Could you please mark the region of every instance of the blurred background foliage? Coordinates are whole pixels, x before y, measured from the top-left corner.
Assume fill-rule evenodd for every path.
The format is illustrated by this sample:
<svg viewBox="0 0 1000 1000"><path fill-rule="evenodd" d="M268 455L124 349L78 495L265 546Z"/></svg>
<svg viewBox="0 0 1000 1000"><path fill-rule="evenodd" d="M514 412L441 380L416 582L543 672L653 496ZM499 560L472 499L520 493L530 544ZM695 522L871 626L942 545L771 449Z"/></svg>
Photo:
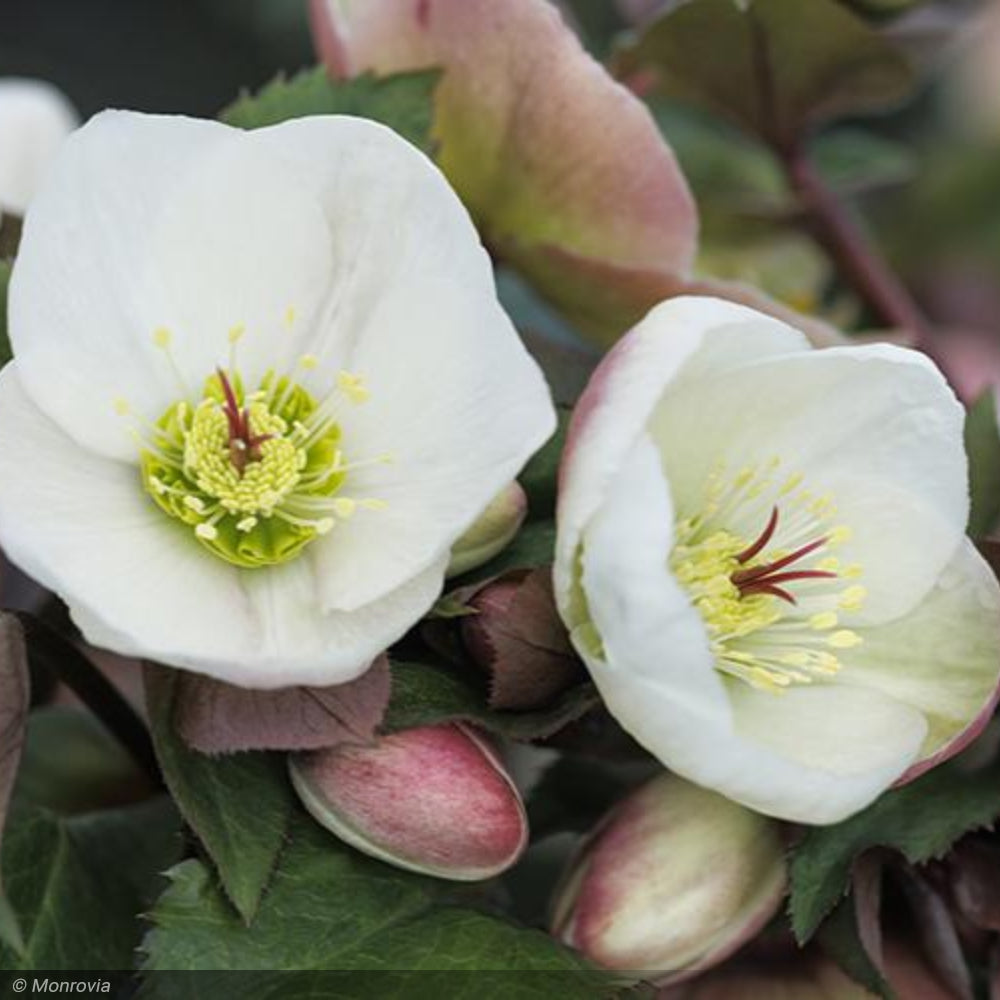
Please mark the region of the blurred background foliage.
<svg viewBox="0 0 1000 1000"><path fill-rule="evenodd" d="M300 0L0 0L0 76L31 76L49 80L64 90L85 117L107 107L213 116L243 89L257 89L280 71L293 71L315 62L308 27L306 4Z"/></svg>
<svg viewBox="0 0 1000 1000"><path fill-rule="evenodd" d="M989 5L987 0L841 0L905 50L921 71L912 98L886 113L840 122L822 135L813 151L826 178L854 204L944 337L953 336L971 356L977 382L988 381L982 359L1000 336L1000 215L995 206L1000 173L1000 100L962 86L964 68L984 34L977 21ZM213 116L243 90L254 91L280 72L290 74L315 62L303 0L0 0L0 76L33 76L50 80L66 92L85 117L107 106ZM752 282L799 309L818 311L845 327L866 328L869 318L837 281L826 255L804 232L781 168L767 148L716 117L661 96L650 97L651 108L678 155L698 199L703 229L701 272ZM565 0L562 8L593 55L613 65L623 43L655 14L680 5L677 0Z"/></svg>

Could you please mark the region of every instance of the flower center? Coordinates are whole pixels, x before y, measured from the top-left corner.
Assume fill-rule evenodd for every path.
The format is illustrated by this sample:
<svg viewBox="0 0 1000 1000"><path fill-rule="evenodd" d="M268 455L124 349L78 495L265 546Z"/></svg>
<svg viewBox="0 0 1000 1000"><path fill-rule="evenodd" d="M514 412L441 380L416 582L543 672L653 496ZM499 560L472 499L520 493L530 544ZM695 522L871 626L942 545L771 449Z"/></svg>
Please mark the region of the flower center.
<svg viewBox="0 0 1000 1000"><path fill-rule="evenodd" d="M367 462L347 462L341 449L341 428L337 418L340 403L363 403L368 395L360 377L341 371L329 396L320 402L291 376L269 371L251 392L238 372L232 350L227 371L220 367L206 379L199 398L193 402L187 391L152 424L131 429L140 446L140 466L144 488L163 512L191 527L198 542L228 563L248 569L283 563L298 555L307 544L362 508L381 509L386 504L374 499L358 499L344 494L351 470L390 459L385 455ZM170 335L160 329L153 340L169 357ZM302 357L299 366L310 371L318 365L314 357ZM118 400L115 407L122 416L132 413L126 401ZM229 334L233 347L242 334L241 326Z"/></svg>
<svg viewBox="0 0 1000 1000"><path fill-rule="evenodd" d="M773 478L780 462L773 460L763 468L749 467L730 479L719 468L709 478L703 507L695 515L679 520L669 565L704 620L718 670L763 690L778 692L795 683L809 683L834 674L842 667L837 652L860 644L858 633L841 626L841 613L859 610L867 592L857 581L863 571L859 565L843 566L832 552L850 538L850 528L834 523L836 509L830 497L820 497L801 487L802 476L794 475L779 483Z"/></svg>

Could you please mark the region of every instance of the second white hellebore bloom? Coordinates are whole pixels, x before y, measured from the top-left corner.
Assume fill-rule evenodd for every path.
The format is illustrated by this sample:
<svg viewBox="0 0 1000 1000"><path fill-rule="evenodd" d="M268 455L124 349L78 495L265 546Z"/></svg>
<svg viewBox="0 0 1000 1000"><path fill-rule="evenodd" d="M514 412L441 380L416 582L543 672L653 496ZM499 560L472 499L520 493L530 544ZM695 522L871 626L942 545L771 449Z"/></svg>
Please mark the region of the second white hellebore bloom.
<svg viewBox="0 0 1000 1000"><path fill-rule="evenodd" d="M352 679L428 610L440 591L451 546L554 429L554 411L543 379L496 300L490 262L459 199L424 155L379 124L347 117L306 118L248 133L209 121L106 111L71 137L28 216L10 290L10 330L15 360L0 373L0 542L19 566L64 597L84 635L96 645L202 672L249 688L338 683Z"/></svg>
<svg viewBox="0 0 1000 1000"><path fill-rule="evenodd" d="M62 144L79 123L76 111L60 90L45 81L14 77L0 79L0 215L9 214L23 217L40 182Z"/></svg>
<svg viewBox="0 0 1000 1000"><path fill-rule="evenodd" d="M815 824L835 822L862 808L898 779L912 776L966 743L990 715L1000 671L1000 587L964 533L968 510L962 409L934 366L921 354L886 345L812 350L798 331L747 308L711 298L686 297L658 305L603 361L578 405L561 469L555 587L561 613L613 716L674 772L767 815Z"/></svg>

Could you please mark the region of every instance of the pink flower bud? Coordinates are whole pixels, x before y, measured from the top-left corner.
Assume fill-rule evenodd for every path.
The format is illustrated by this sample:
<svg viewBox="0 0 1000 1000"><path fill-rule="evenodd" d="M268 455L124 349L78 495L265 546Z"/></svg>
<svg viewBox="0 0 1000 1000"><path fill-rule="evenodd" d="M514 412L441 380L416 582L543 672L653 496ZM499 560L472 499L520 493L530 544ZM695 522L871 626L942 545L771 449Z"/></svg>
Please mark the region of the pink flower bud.
<svg viewBox="0 0 1000 1000"><path fill-rule="evenodd" d="M513 539L524 521L527 511L527 498L519 482L513 481L496 496L473 524L453 545L447 575L457 576L486 563L506 547Z"/></svg>
<svg viewBox="0 0 1000 1000"><path fill-rule="evenodd" d="M293 783L304 804L319 823L359 851L404 869L463 882L490 878L514 864L528 842L528 828L524 807L516 788L492 748L475 731L458 723L410 729L365 746L348 746L294 755L289 759Z"/></svg>
<svg viewBox="0 0 1000 1000"><path fill-rule="evenodd" d="M604 818L573 861L556 898L553 933L598 964L615 969L664 973L660 980L674 980L717 964L753 937L776 912L784 892L786 878L782 844L776 823L720 796L665 772L634 792Z"/></svg>

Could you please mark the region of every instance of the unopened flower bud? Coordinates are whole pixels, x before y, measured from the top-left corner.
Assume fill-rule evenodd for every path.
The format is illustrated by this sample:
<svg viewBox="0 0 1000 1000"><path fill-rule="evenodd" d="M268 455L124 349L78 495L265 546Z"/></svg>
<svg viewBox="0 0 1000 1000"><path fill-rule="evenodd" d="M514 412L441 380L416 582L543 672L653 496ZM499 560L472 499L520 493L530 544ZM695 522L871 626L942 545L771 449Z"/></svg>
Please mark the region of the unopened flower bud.
<svg viewBox="0 0 1000 1000"><path fill-rule="evenodd" d="M513 481L496 496L473 524L453 545L447 576L457 576L486 563L506 547L516 535L522 524L527 512L527 497L518 482Z"/></svg>
<svg viewBox="0 0 1000 1000"><path fill-rule="evenodd" d="M492 877L515 863L528 841L527 819L520 795L491 747L475 731L458 723L408 729L366 746L353 745L294 755L289 759L293 783L304 804L319 823L357 850L401 868L460 881L473 881Z"/></svg>
<svg viewBox="0 0 1000 1000"><path fill-rule="evenodd" d="M486 585L469 599L468 604L476 613L461 617L461 636L468 654L490 677L490 705L498 709L531 709L545 704L573 683L582 670L556 608L552 591L551 570L545 568L528 571L514 571Z"/></svg>
<svg viewBox="0 0 1000 1000"><path fill-rule="evenodd" d="M661 981L708 968L724 959L756 934L779 908L787 879L777 824L718 795L664 772L632 794L606 816L576 856L557 895L552 932L593 961L608 968L663 973Z"/></svg>

